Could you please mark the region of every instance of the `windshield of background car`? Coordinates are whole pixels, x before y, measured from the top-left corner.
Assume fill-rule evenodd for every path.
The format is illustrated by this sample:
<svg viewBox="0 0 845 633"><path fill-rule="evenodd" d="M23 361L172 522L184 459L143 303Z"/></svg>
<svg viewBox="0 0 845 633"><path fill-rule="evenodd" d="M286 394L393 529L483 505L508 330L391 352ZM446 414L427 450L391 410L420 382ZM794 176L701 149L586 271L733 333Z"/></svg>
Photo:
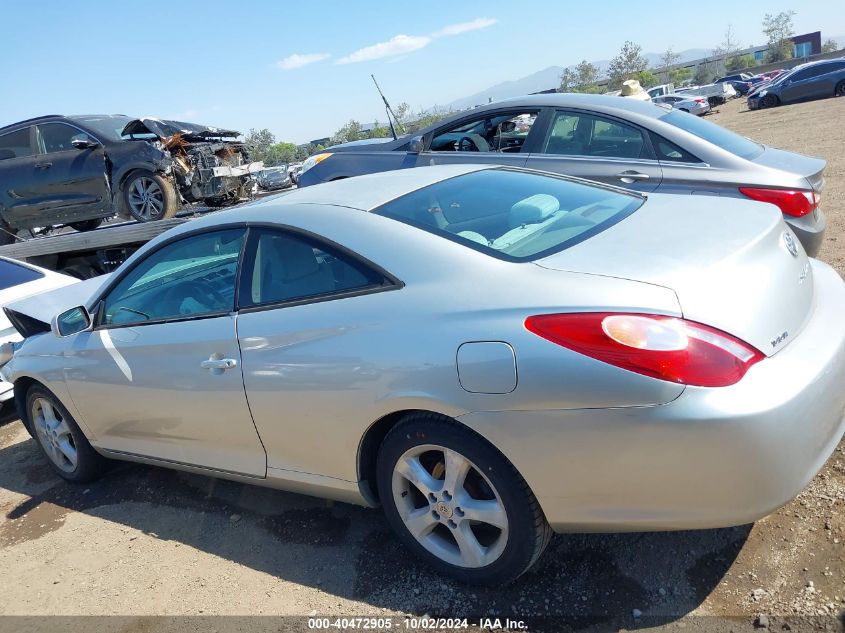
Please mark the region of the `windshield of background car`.
<svg viewBox="0 0 845 633"><path fill-rule="evenodd" d="M122 139L121 132L126 125L133 119L127 116L115 115L113 116L90 116L78 117L77 120L85 126L90 128L96 135L102 139L112 141L119 141Z"/></svg>
<svg viewBox="0 0 845 633"><path fill-rule="evenodd" d="M501 169L489 169L460 176L431 185L392 201L373 211L378 214L406 223L496 257L513 261L522 261L538 259L588 239L623 219L640 207L644 200L641 196L558 177Z"/></svg>
<svg viewBox="0 0 845 633"><path fill-rule="evenodd" d="M680 111L671 111L658 118L664 122L670 124L722 148L735 155L749 160L755 158L763 153L763 147L755 142L699 117Z"/></svg>

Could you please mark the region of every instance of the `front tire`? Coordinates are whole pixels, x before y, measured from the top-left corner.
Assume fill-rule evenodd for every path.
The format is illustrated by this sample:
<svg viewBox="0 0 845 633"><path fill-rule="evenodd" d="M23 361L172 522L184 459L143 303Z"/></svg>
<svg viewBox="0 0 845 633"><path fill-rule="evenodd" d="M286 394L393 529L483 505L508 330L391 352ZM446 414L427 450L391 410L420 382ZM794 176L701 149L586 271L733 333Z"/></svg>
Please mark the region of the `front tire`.
<svg viewBox="0 0 845 633"><path fill-rule="evenodd" d="M763 98L761 103L763 107L775 107L779 104L779 100L777 96L770 94L768 94Z"/></svg>
<svg viewBox="0 0 845 633"><path fill-rule="evenodd" d="M52 469L65 480L76 483L88 482L98 477L105 471L108 461L93 449L71 415L52 393L39 385L31 387L27 395L27 424Z"/></svg>
<svg viewBox="0 0 845 633"><path fill-rule="evenodd" d="M124 183L122 193L124 208L129 215L138 221L143 222L154 221L174 217L178 209L178 200L172 183L167 180L160 175L144 170L139 170L130 175Z"/></svg>
<svg viewBox="0 0 845 633"><path fill-rule="evenodd" d="M835 88L834 92L834 96L845 96L845 80L843 80L838 83Z"/></svg>
<svg viewBox="0 0 845 633"><path fill-rule="evenodd" d="M466 583L485 585L509 583L524 573L536 562L549 542L551 530L534 495L518 472L494 447L465 427L433 414L411 414L391 430L385 438L379 452L377 467L378 490L388 521L404 544L419 557L439 572Z"/></svg>

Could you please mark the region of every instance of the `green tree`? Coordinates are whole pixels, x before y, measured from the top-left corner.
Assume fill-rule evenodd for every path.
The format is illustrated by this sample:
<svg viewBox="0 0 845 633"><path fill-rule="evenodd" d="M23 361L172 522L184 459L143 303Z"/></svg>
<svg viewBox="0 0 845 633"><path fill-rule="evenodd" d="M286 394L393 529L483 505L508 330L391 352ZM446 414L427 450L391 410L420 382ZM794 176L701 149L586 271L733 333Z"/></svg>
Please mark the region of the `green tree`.
<svg viewBox="0 0 845 633"><path fill-rule="evenodd" d="M671 76L674 71L674 66L680 61L680 55L674 51L672 45L660 56L660 80L665 83L672 82Z"/></svg>
<svg viewBox="0 0 845 633"><path fill-rule="evenodd" d="M766 14L763 19L762 26L762 32L766 36L768 48L766 61L770 63L787 60L793 58L793 45L792 38L794 34L793 16L797 14L794 10L780 12L776 15Z"/></svg>
<svg viewBox="0 0 845 633"><path fill-rule="evenodd" d="M608 66L609 86L610 90L618 90L626 79L632 78L635 73L646 70L648 66L648 62L642 55L642 50L640 46L631 41L626 41L623 45L619 52L610 62Z"/></svg>
<svg viewBox="0 0 845 633"><path fill-rule="evenodd" d="M822 46L821 53L825 53L837 51L839 47L836 41L832 39L827 39Z"/></svg>
<svg viewBox="0 0 845 633"><path fill-rule="evenodd" d="M252 129L245 135L244 143L250 155L251 160L256 161L265 161L269 147L275 143L275 136L267 129L265 128L260 130Z"/></svg>
<svg viewBox="0 0 845 633"><path fill-rule="evenodd" d="M361 129L361 125L358 121L351 119L334 134L331 138L332 145L355 141L367 138L366 134Z"/></svg>
<svg viewBox="0 0 845 633"><path fill-rule="evenodd" d="M594 93L602 92L597 85L599 72L596 66L583 59L577 66L565 68L560 77L561 81L559 91L564 92Z"/></svg>
<svg viewBox="0 0 845 633"><path fill-rule="evenodd" d="M643 89L648 89L658 84L659 80L657 76L650 70L646 69L634 73L631 77L632 79L636 79L640 84Z"/></svg>
<svg viewBox="0 0 845 633"><path fill-rule="evenodd" d="M669 82L676 86L680 86L684 82L692 78L693 74L692 70L688 68L676 68L669 73Z"/></svg>
<svg viewBox="0 0 845 633"><path fill-rule="evenodd" d="M743 70L757 65L755 58L750 53L745 55L739 55L729 58L724 66L728 72L734 72Z"/></svg>
<svg viewBox="0 0 845 633"><path fill-rule="evenodd" d="M693 78L694 82L699 85L703 85L711 83L714 77L715 71L711 63L709 62L704 62L696 67Z"/></svg>

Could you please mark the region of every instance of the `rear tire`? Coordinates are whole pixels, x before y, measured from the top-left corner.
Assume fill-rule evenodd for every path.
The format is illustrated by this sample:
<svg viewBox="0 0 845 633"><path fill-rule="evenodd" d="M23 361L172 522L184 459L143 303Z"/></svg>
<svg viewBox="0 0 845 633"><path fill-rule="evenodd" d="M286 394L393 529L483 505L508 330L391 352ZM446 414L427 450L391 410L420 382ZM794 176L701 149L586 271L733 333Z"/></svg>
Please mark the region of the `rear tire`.
<svg viewBox="0 0 845 633"><path fill-rule="evenodd" d="M834 96L845 96L845 80L843 80L838 83L835 88L834 92Z"/></svg>
<svg viewBox="0 0 845 633"><path fill-rule="evenodd" d="M389 432L380 446L376 472L379 494L387 519L400 539L409 549L439 572L466 583L485 585L501 585L512 581L527 571L544 551L551 537L551 530L536 499L524 479L500 452L469 429L436 414L419 413L409 415Z"/></svg>
<svg viewBox="0 0 845 633"><path fill-rule="evenodd" d="M107 469L108 461L94 450L68 411L50 391L39 385L35 385L27 392L26 405L27 425L33 434L41 450L54 472L67 481L75 483L84 483L97 478Z"/></svg>
<svg viewBox="0 0 845 633"><path fill-rule="evenodd" d="M97 218L89 220L71 223L70 225L74 230L82 232L94 230L101 226L104 221L104 218Z"/></svg>
<svg viewBox="0 0 845 633"><path fill-rule="evenodd" d="M174 217L178 209L178 199L173 184L160 175L144 170L139 170L132 173L123 184L122 197L124 209L130 216L140 222L154 221Z"/></svg>

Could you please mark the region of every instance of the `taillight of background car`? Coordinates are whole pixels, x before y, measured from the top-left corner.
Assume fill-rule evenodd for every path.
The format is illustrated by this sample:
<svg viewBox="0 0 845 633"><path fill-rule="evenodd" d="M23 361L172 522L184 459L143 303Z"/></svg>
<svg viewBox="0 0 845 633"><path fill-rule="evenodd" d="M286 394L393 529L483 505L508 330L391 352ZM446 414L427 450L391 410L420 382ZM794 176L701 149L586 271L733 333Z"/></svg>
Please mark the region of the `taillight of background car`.
<svg viewBox="0 0 845 633"><path fill-rule="evenodd" d="M741 340L714 328L679 318L657 315L618 313L569 313L540 315L528 317L525 322L526 329L547 340L600 361L637 373L663 380L688 385L711 387L729 386L739 381L752 365L764 358L762 353Z"/></svg>
<svg viewBox="0 0 845 633"><path fill-rule="evenodd" d="M739 191L751 199L776 205L783 213L795 217L805 216L817 208L819 204L819 194L811 190L787 190L766 188L740 187Z"/></svg>

